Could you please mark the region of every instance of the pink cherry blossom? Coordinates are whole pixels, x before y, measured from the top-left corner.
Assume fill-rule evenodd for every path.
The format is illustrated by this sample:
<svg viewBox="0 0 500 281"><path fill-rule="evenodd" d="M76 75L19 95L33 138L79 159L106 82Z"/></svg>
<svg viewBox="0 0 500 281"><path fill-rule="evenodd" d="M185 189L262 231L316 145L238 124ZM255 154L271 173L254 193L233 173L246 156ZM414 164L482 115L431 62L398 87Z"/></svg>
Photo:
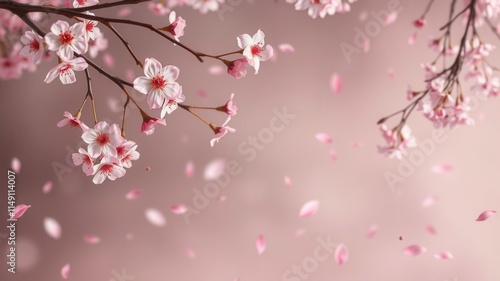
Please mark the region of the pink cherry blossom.
<svg viewBox="0 0 500 281"><path fill-rule="evenodd" d="M63 59L63 61L48 72L44 81L48 83L52 82L58 75L60 80L63 84L71 84L76 82L76 76L74 71L81 71L85 70L88 66L87 62L81 57L76 57L78 58L73 58L66 60Z"/></svg>
<svg viewBox="0 0 500 281"><path fill-rule="evenodd" d="M318 211L319 207L319 201L315 200L311 200L311 201L306 202L302 207L299 213L299 217L301 218L305 218L309 217L313 215Z"/></svg>
<svg viewBox="0 0 500 281"><path fill-rule="evenodd" d="M73 163L77 166L82 165L82 169L84 173L88 176L93 175L94 171L93 172L93 167L95 159L89 155L87 151L86 152L84 148L79 148L78 153L73 153L72 155L72 159Z"/></svg>
<svg viewBox="0 0 500 281"><path fill-rule="evenodd" d="M229 99L224 106L223 106L217 109L224 112L230 116L233 116L237 114L238 107L237 109L237 107L233 102L234 93L232 93Z"/></svg>
<svg viewBox="0 0 500 281"><path fill-rule="evenodd" d="M166 122L165 119L151 118L148 120L144 119L144 120L141 126L141 133L143 133L147 135L150 135L154 133L156 125L160 124L164 126L166 126Z"/></svg>
<svg viewBox="0 0 500 281"><path fill-rule="evenodd" d="M102 155L105 156L117 156L117 151L116 147L122 144L124 140L121 135L120 130L117 124L109 125L106 121L102 121L98 123L93 127L89 129L82 134L82 138L88 145L88 153L92 158L96 158Z"/></svg>
<svg viewBox="0 0 500 281"><path fill-rule="evenodd" d="M20 39L23 44L26 46L22 48L20 52L21 57L22 56L31 57L33 61L33 63L37 64L40 60L43 55L44 51L44 43L43 38L34 32L32 31L26 31L26 32Z"/></svg>
<svg viewBox="0 0 500 281"><path fill-rule="evenodd" d="M266 35L259 29L256 34L252 37L248 34L243 34L237 37L237 42L239 47L243 49L243 54L247 60L248 64L255 68L255 74L259 74L258 73L260 66L260 61L266 61L273 56L273 48L269 45L265 45L264 39Z"/></svg>
<svg viewBox="0 0 500 281"><path fill-rule="evenodd" d="M155 14L159 16L163 16L170 12L170 8L168 7L167 7L166 3L165 3L161 1L150 1L148 5L149 10Z"/></svg>
<svg viewBox="0 0 500 281"><path fill-rule="evenodd" d="M178 108L178 103L181 103L185 101L185 97L182 93L182 87L177 84L177 85L178 86L174 85L175 93L174 95L170 97L163 103L162 108L160 115L161 119L162 117L163 119L166 114L170 114Z"/></svg>
<svg viewBox="0 0 500 281"><path fill-rule="evenodd" d="M341 5L341 1L337 0L319 0L315 1L307 0L298 0L295 4L295 10L307 10L309 16L313 18L313 19L319 17L324 18L327 14L332 15L337 12Z"/></svg>
<svg viewBox="0 0 500 281"><path fill-rule="evenodd" d="M227 123L231 120L231 116L228 116L228 117L224 123L220 126L217 126L213 125L213 129L215 133L215 136L211 139L210 143L211 147L213 147L215 143L216 142L217 142L229 133L233 133L236 131L235 129L228 126L227 127Z"/></svg>
<svg viewBox="0 0 500 281"><path fill-rule="evenodd" d="M188 4L194 9L199 11L200 13L205 14L210 11L213 12L218 10L219 9L219 5L223 3L225 1L223 0L188 0Z"/></svg>
<svg viewBox="0 0 500 281"><path fill-rule="evenodd" d="M108 39L107 39L103 37L99 37L92 41L89 41L88 44L88 51L90 55L91 58L93 58L97 57L98 53L107 49L108 47Z"/></svg>
<svg viewBox="0 0 500 281"><path fill-rule="evenodd" d="M119 160L114 157L104 157L99 164L93 166L93 170L94 174L93 181L94 184L102 184L106 178L113 181L125 175L126 171L122 166L119 166Z"/></svg>
<svg viewBox="0 0 500 281"><path fill-rule="evenodd" d="M387 144L386 146L378 146L379 152L384 154L391 158L402 159L406 152L406 148L416 147L416 142L415 138L411 134L411 130L407 125L403 125L399 131L395 131L394 129L388 129L385 124L381 124L380 129L385 140L386 140Z"/></svg>
<svg viewBox="0 0 500 281"><path fill-rule="evenodd" d="M60 128L68 125L71 127L75 128L79 127L78 128L82 129L82 131L86 131L89 127L83 123L80 119L75 117L70 113L66 111L65 111L63 115L63 116L67 117L57 123L57 127L61 127Z"/></svg>
<svg viewBox="0 0 500 281"><path fill-rule="evenodd" d="M174 36L175 40L179 41L179 37L183 36L184 34L184 30L186 26L186 21L181 17L176 17L176 15L175 11L172 11L169 16L169 19L170 25L165 29Z"/></svg>
<svg viewBox="0 0 500 281"><path fill-rule="evenodd" d="M84 36L88 42L89 39L94 41L98 38L102 37L102 34L99 28L97 27L98 21L90 20L86 19L82 19L85 28L84 29ZM95 16L95 14L87 11L85 14Z"/></svg>
<svg viewBox="0 0 500 281"><path fill-rule="evenodd" d="M246 58L241 58L243 59L239 59L229 62L228 64L227 73L237 79L239 79L246 76L247 72L247 68L246 67L248 63Z"/></svg>
<svg viewBox="0 0 500 281"><path fill-rule="evenodd" d="M163 67L159 61L153 58L146 58L144 68L144 72L145 76L140 76L133 81L134 87L137 91L147 96L147 102L151 109L161 108L165 100L177 99L181 93L182 89L177 82L175 82L179 75L179 69L175 66L170 65Z"/></svg>
<svg viewBox="0 0 500 281"><path fill-rule="evenodd" d="M119 161L119 166L126 168L131 168L132 166L132 160L136 160L140 158L140 153L136 150L138 146L135 142L130 140L127 140L123 142L123 143L116 147L117 154L117 158Z"/></svg>
<svg viewBox="0 0 500 281"><path fill-rule="evenodd" d="M97 4L100 2L97 0L74 0L73 2L73 6L74 8L85 7L92 6Z"/></svg>
<svg viewBox="0 0 500 281"><path fill-rule="evenodd" d="M68 23L64 21L59 20L51 25L51 32L47 33L44 38L46 43L49 50L53 51L57 51L57 54L63 59L68 59L73 58L73 52L80 54L87 52L88 46L87 41L84 34L85 30L85 25L82 23L76 23L70 27Z"/></svg>
<svg viewBox="0 0 500 281"><path fill-rule="evenodd" d="M12 211L10 219L17 219L23 216L26 211L32 206L30 205L20 204L15 207L13 213Z"/></svg>
<svg viewBox="0 0 500 281"><path fill-rule="evenodd" d="M70 268L70 264L66 264L61 268L61 272L60 272L62 279L67 280L69 278Z"/></svg>

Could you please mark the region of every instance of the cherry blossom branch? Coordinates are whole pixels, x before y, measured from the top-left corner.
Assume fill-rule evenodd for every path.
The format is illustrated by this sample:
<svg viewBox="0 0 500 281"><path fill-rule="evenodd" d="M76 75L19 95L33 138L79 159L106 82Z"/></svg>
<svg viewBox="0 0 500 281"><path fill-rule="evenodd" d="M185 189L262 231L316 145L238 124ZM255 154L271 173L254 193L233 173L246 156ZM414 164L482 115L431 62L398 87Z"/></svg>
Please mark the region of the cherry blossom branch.
<svg viewBox="0 0 500 281"><path fill-rule="evenodd" d="M141 60L138 59L138 58L132 49L128 41L125 40L125 39L116 29L110 22L103 22L103 24L107 26L120 40L124 45L131 55L135 61L136 64L142 68L143 68L143 64Z"/></svg>
<svg viewBox="0 0 500 281"><path fill-rule="evenodd" d="M98 122L97 114L96 113L96 109L95 105L94 98L91 81L90 73L88 69L88 67L85 71L87 82L88 87L87 94L85 99L86 101L89 96L91 100L91 105L93 113L94 123L97 124ZM83 108L83 105L82 106ZM81 109L80 110L81 112Z"/></svg>
<svg viewBox="0 0 500 281"><path fill-rule="evenodd" d="M120 1L107 3L100 3L96 5L84 7L75 8L73 9L74 11L83 12L87 11L94 10L109 8L119 6L137 4L145 2L149 2L151 0L124 0Z"/></svg>
<svg viewBox="0 0 500 281"><path fill-rule="evenodd" d="M127 96L127 98L123 106L123 115L122 120L121 133L122 137L126 138L125 137L125 123L127 107L130 101L130 96Z"/></svg>

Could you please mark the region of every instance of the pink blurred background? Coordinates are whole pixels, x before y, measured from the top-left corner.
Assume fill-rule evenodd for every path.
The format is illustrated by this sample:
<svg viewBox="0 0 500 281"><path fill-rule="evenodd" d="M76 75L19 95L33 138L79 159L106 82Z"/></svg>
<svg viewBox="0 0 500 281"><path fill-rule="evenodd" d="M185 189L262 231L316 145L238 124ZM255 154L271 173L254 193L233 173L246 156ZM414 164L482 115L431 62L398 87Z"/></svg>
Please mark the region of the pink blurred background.
<svg viewBox="0 0 500 281"><path fill-rule="evenodd" d="M391 188L384 177L387 172L398 173L399 161L388 159L377 153L376 145L384 143L376 125L378 119L405 106L407 85L422 88L423 73L419 63L432 61L436 56L427 48L427 40L444 22L448 1L439 1L428 16L428 27L419 32L416 44L410 47L406 40L415 31L410 22L420 16L428 1L400 1L402 9L395 24L381 28L380 34L372 38L369 53L354 54L348 64L339 47L342 42L354 45L355 27L362 29L374 18L370 13L386 9L388 1L360 1L354 4L352 12L315 20L282 1L242 2L220 17L216 12L203 16L190 8L179 8L177 13L186 19L188 25L181 41L199 51L216 54L236 50L236 36L245 33L253 34L260 28L266 33L266 41L277 50L278 44L289 43L295 47L295 53L278 52L276 62L264 62L257 76L249 69L247 77L237 80L227 74L213 75L207 70L218 62L208 59L202 65L190 54L141 29L117 25L141 58L154 57L164 63L178 66L187 104L221 106L233 92L239 111L229 124L238 130L210 148L213 131L182 109L167 116L167 124L148 137L140 133L141 116L133 106L126 124L127 137L137 142L141 156L123 178L97 186L77 168L66 162L81 140L78 130L55 127L65 111L76 112L86 92L83 73L77 73L78 83L64 86L57 80L47 86L42 80L55 61L41 63L38 73L26 73L20 81L1 81L1 154L4 171L9 169L12 157L21 159L22 168L17 177L17 202L33 205L17 223L17 274L8 274L6 264L2 262L0 280L61 280L60 271L63 265L70 263L69 280L120 280L115 274L123 270L135 280L285 280L283 274L313 255L319 238L345 244L349 252L349 260L340 267L332 254L305 278L287 280L382 280L387 281L500 280L498 262L500 227L498 216L481 223L474 220L483 210L498 209L500 199L498 166L500 157L498 125L493 121L500 117L497 99L481 103L473 114L477 126L444 131L446 138L403 183ZM207 183L203 176L206 165L215 158L237 162L241 170L220 193L227 200L210 199L208 206L186 223L181 215L172 214L169 207L175 204L193 205L194 189L202 190ZM238 147L267 128L276 111L285 109L296 117L250 160ZM122 92L113 84L92 71L99 118L121 123L121 115L110 110L107 102L112 98L122 101ZM131 68L137 77L141 72L126 51L105 27L101 27L112 46L107 50L116 60L112 72L122 77ZM409 120L418 140L431 138L433 126L417 113ZM155 26L165 25L168 18L153 16L142 3L133 7L131 19L150 21ZM47 216L56 219L62 227L62 237L56 241L45 233L42 223ZM165 215L168 224L160 228L148 222L144 212L153 207ZM309 200L319 200L319 212L308 218L299 218L300 207ZM344 82L341 94L332 94L329 81L332 73L340 73ZM425 246L427 252L415 257L404 255L403 248L414 244ZM268 246L260 256L254 243L259 234L265 237ZM432 166L449 163L454 169L446 174L432 173ZM222 124L225 114L200 111L212 122ZM314 138L319 131L332 135L333 143L324 145ZM125 194L136 187L145 191L137 200L125 200ZM432 255L445 250L454 254L454 259L441 261ZM184 166L190 161L194 162L195 172L193 178L185 177ZM100 236L101 243L88 245L82 237L90 234ZM2 222L7 220L5 190L0 204ZM58 177L53 168L58 163L72 170ZM433 195L438 198L434 206L422 207L423 199ZM54 190L44 195L41 187L48 181L54 181ZM93 123L89 106L81 119L88 124ZM375 223L379 232L367 239L367 231ZM8 250L3 239L0 244L3 262ZM483 28L484 37L495 43L489 31ZM437 234L427 233L426 225L433 225ZM283 179L289 176L293 185L288 189ZM293 235L299 228L305 232L300 238ZM389 68L395 69L395 78L388 77ZM339 158L334 161L329 155L333 149ZM366 21L360 20L362 12L369 12ZM491 62L500 62L496 50ZM117 11L106 11L103 15L115 15ZM203 89L207 97L197 94ZM102 53L95 61L102 62Z"/></svg>

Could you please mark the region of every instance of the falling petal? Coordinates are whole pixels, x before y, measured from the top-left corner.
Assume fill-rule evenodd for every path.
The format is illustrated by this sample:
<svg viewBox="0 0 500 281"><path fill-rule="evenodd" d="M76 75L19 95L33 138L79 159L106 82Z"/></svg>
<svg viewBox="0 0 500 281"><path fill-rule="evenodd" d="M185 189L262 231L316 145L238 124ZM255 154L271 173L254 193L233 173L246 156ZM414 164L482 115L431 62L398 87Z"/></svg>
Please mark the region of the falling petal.
<svg viewBox="0 0 500 281"><path fill-rule="evenodd" d="M393 13L388 14L387 17L386 17L384 22L385 26L389 25L395 22L397 18L398 14L395 12L391 12Z"/></svg>
<svg viewBox="0 0 500 281"><path fill-rule="evenodd" d="M339 244L336 249L334 254L336 263L339 265L343 265L348 259L349 255L346 246L343 244Z"/></svg>
<svg viewBox="0 0 500 281"><path fill-rule="evenodd" d="M332 161L336 161L338 158L337 154L335 150L331 150L329 154L330 154L330 157Z"/></svg>
<svg viewBox="0 0 500 281"><path fill-rule="evenodd" d="M410 245L403 250L405 254L409 255L410 256L416 256L422 253L426 252L426 248L416 245Z"/></svg>
<svg viewBox="0 0 500 281"><path fill-rule="evenodd" d="M84 241L89 244L96 244L100 243L101 240L100 237L99 237L95 235L88 235L84 236Z"/></svg>
<svg viewBox="0 0 500 281"><path fill-rule="evenodd" d="M292 186L292 182L290 178L291 177L285 176L284 177L284 181L285 185L287 188L291 188Z"/></svg>
<svg viewBox="0 0 500 281"><path fill-rule="evenodd" d="M433 256L437 259L445 260L446 259L453 259L454 257L451 252L447 251L443 251L443 252L438 253Z"/></svg>
<svg viewBox="0 0 500 281"><path fill-rule="evenodd" d="M15 157L15 158L12 159L11 164L11 169L16 173L20 173L21 167L21 163L19 159Z"/></svg>
<svg viewBox="0 0 500 281"><path fill-rule="evenodd" d="M20 204L15 207L11 217L11 219L17 219L23 216L23 215L27 210L27 209L31 207L31 205Z"/></svg>
<svg viewBox="0 0 500 281"><path fill-rule="evenodd" d="M363 147L363 143L359 141L352 141L350 144L351 147L354 148L359 148Z"/></svg>
<svg viewBox="0 0 500 281"><path fill-rule="evenodd" d="M194 175L194 163L191 161L190 161L186 164L185 169L185 175L190 178Z"/></svg>
<svg viewBox="0 0 500 281"><path fill-rule="evenodd" d="M393 68L389 68L388 70L388 74L390 78L394 78L395 76L395 70Z"/></svg>
<svg viewBox="0 0 500 281"><path fill-rule="evenodd" d="M213 65L209 67L208 72L213 75L219 75L225 72L226 71L225 68L219 65Z"/></svg>
<svg viewBox="0 0 500 281"><path fill-rule="evenodd" d="M199 90L198 92L198 96L202 97L206 97L207 95L206 91L202 90Z"/></svg>
<svg viewBox="0 0 500 281"><path fill-rule="evenodd" d="M365 53L367 53L370 49L370 40L366 39L368 40L363 41L362 48Z"/></svg>
<svg viewBox="0 0 500 281"><path fill-rule="evenodd" d="M128 7L124 7L126 8L122 8L118 11L117 16L120 17L126 17L130 15L132 11L132 9Z"/></svg>
<svg viewBox="0 0 500 281"><path fill-rule="evenodd" d="M54 219L50 217L48 217L44 219L44 227L45 231L48 235L54 239L58 239L61 237L62 231L59 223Z"/></svg>
<svg viewBox="0 0 500 281"><path fill-rule="evenodd" d="M483 212L477 217L476 221L484 221L488 219L497 212L494 210L488 210Z"/></svg>
<svg viewBox="0 0 500 281"><path fill-rule="evenodd" d="M105 53L103 57L104 64L109 67L112 68L114 67L114 60L113 56L109 53Z"/></svg>
<svg viewBox="0 0 500 281"><path fill-rule="evenodd" d="M332 139L330 135L326 133L322 132L318 133L315 136L318 141L324 143L332 143L333 140Z"/></svg>
<svg viewBox="0 0 500 281"><path fill-rule="evenodd" d="M363 22L364 21L368 18L368 12L366 11L361 11L358 17L359 21Z"/></svg>
<svg viewBox="0 0 500 281"><path fill-rule="evenodd" d="M49 181L45 183L42 188L42 192L45 194L47 194L51 191L53 187L53 182L51 181Z"/></svg>
<svg viewBox="0 0 500 281"><path fill-rule="evenodd" d="M150 172L151 171L151 167L149 166L147 166L146 169L147 172Z"/></svg>
<svg viewBox="0 0 500 281"><path fill-rule="evenodd" d="M158 210L153 208L150 208L145 211L145 213L146 217L149 222L154 225L160 227L166 225L166 220L163 214Z"/></svg>
<svg viewBox="0 0 500 281"><path fill-rule="evenodd" d="M367 233L367 238L372 238L376 233L378 229L378 225L374 224L375 225L372 225L369 229Z"/></svg>
<svg viewBox="0 0 500 281"><path fill-rule="evenodd" d="M117 113L122 111L123 109L123 105L119 99L114 97L108 97L107 99L107 103L109 108L113 113Z"/></svg>
<svg viewBox="0 0 500 281"><path fill-rule="evenodd" d="M194 250L190 248L186 248L188 249L185 249L185 254L188 258L193 259L196 257L196 254Z"/></svg>
<svg viewBox="0 0 500 281"><path fill-rule="evenodd" d="M172 205L170 208L173 213L176 214L183 214L187 212L188 211L187 207L181 204L175 204L177 205Z"/></svg>
<svg viewBox="0 0 500 281"><path fill-rule="evenodd" d="M256 242L256 247L259 255L263 253L265 251L266 247L266 243L263 235L259 235L259 236Z"/></svg>
<svg viewBox="0 0 500 281"><path fill-rule="evenodd" d="M330 87L334 94L339 94L341 91L343 87L343 83L342 79L338 73L333 73L330 80Z"/></svg>
<svg viewBox="0 0 500 281"><path fill-rule="evenodd" d="M131 200L138 198L143 192L141 189L134 189L130 191L126 194L126 199Z"/></svg>
<svg viewBox="0 0 500 281"><path fill-rule="evenodd" d="M66 264L62 267L61 271L61 275L62 279L66 280L67 279L68 279L70 271L70 264Z"/></svg>
<svg viewBox="0 0 500 281"><path fill-rule="evenodd" d="M435 235L437 233L435 229L432 225L427 225L426 227L426 231L431 234Z"/></svg>
<svg viewBox="0 0 500 281"><path fill-rule="evenodd" d="M226 201L227 197L226 199L226 196L221 196L218 198L218 202L222 202Z"/></svg>
<svg viewBox="0 0 500 281"><path fill-rule="evenodd" d="M435 204L437 200L437 197L433 195L426 197L422 203L422 206L425 207L429 207Z"/></svg>
<svg viewBox="0 0 500 281"><path fill-rule="evenodd" d="M299 215L299 217L304 218L309 217L315 214L318 210L319 206L319 202L316 200L311 200L304 204L301 209Z"/></svg>
<svg viewBox="0 0 500 281"><path fill-rule="evenodd" d="M128 81L132 82L134 81L136 77L135 73L132 69L128 69L125 74Z"/></svg>
<svg viewBox="0 0 500 281"><path fill-rule="evenodd" d="M437 174L443 174L448 173L452 171L453 171L453 166L449 164L437 164L432 167L432 172L436 173Z"/></svg>
<svg viewBox="0 0 500 281"><path fill-rule="evenodd" d="M295 52L295 50L293 46L291 44L283 43L284 44L280 44L278 47L282 52L287 53L291 53Z"/></svg>
<svg viewBox="0 0 500 281"><path fill-rule="evenodd" d="M413 32L415 33L412 33L408 39L408 45L412 46L413 45L415 44L417 37L417 32Z"/></svg>
<svg viewBox="0 0 500 281"><path fill-rule="evenodd" d="M208 163L204 171L204 179L207 181L215 180L219 178L224 172L226 163L225 160L221 159L215 159Z"/></svg>
<svg viewBox="0 0 500 281"><path fill-rule="evenodd" d="M127 233L125 237L127 240L133 240L134 236L132 233Z"/></svg>
<svg viewBox="0 0 500 281"><path fill-rule="evenodd" d="M294 236L295 237L302 237L305 233L305 229L297 229L296 231L295 229Z"/></svg>

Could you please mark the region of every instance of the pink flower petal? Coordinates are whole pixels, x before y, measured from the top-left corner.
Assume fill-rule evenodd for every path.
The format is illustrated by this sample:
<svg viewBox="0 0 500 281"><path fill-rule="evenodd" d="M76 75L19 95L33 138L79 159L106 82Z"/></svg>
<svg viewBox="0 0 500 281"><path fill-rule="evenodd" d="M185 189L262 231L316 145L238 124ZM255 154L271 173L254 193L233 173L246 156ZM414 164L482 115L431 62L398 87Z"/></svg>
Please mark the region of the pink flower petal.
<svg viewBox="0 0 500 281"><path fill-rule="evenodd" d="M207 95L206 91L202 90L199 90L197 94L198 94L198 96L202 97L206 97Z"/></svg>
<svg viewBox="0 0 500 281"><path fill-rule="evenodd" d="M295 52L295 50L293 46L291 44L283 43L284 44L280 44L278 47L282 52L287 53L291 53Z"/></svg>
<svg viewBox="0 0 500 281"><path fill-rule="evenodd" d="M412 46L413 45L415 44L417 37L417 32L413 32L415 33L412 33L408 39L408 45Z"/></svg>
<svg viewBox="0 0 500 281"><path fill-rule="evenodd" d="M316 200L311 200L304 204L301 209L299 215L299 217L304 218L309 217L315 214L318 210L319 206L319 202Z"/></svg>
<svg viewBox="0 0 500 281"><path fill-rule="evenodd" d="M437 259L445 260L446 259L453 259L454 257L451 252L447 251L443 251L443 252L438 253L433 256Z"/></svg>
<svg viewBox="0 0 500 281"><path fill-rule="evenodd" d="M196 254L194 250L190 248L186 248L188 249L185 249L185 254L188 258L193 259L196 257Z"/></svg>
<svg viewBox="0 0 500 281"><path fill-rule="evenodd" d="M21 163L19 159L15 157L15 158L12 159L11 164L11 168L15 173L19 173L21 169Z"/></svg>
<svg viewBox="0 0 500 281"><path fill-rule="evenodd" d="M131 200L137 199L143 192L143 190L139 189L134 189L130 191L125 195L126 199Z"/></svg>
<svg viewBox="0 0 500 281"><path fill-rule="evenodd" d="M437 174L444 174L453 171L453 166L449 164L437 164L432 167L432 172L436 173Z"/></svg>
<svg viewBox="0 0 500 281"><path fill-rule="evenodd" d="M352 141L350 144L351 147L354 148L359 148L363 147L363 143L360 141Z"/></svg>
<svg viewBox="0 0 500 281"><path fill-rule="evenodd" d="M297 237L302 237L305 233L305 229L296 229L294 233L294 237L299 238Z"/></svg>
<svg viewBox="0 0 500 281"><path fill-rule="evenodd" d="M105 53L103 57L104 64L110 68L113 68L114 66L114 60L113 56L109 53Z"/></svg>
<svg viewBox="0 0 500 281"><path fill-rule="evenodd" d="M333 73L330 80L330 87L334 94L339 94L341 91L343 87L343 83L342 79L338 73Z"/></svg>
<svg viewBox="0 0 500 281"><path fill-rule="evenodd" d="M226 199L226 196L221 196L218 198L218 202L222 202L226 201L227 197Z"/></svg>
<svg viewBox="0 0 500 281"><path fill-rule="evenodd" d="M324 143L332 143L333 141L330 135L326 133L322 132L318 133L315 136L318 141Z"/></svg>
<svg viewBox="0 0 500 281"><path fill-rule="evenodd" d="M483 212L477 217L476 221L484 221L488 219L497 212L494 210L488 210Z"/></svg>
<svg viewBox="0 0 500 281"><path fill-rule="evenodd" d="M418 245L410 245L403 250L405 254L409 255L410 256L416 256L422 253L426 252L426 248L422 247Z"/></svg>
<svg viewBox="0 0 500 281"><path fill-rule="evenodd" d="M84 236L84 241L89 244L97 244L101 242L101 241L100 237L99 237L95 235L88 235Z"/></svg>
<svg viewBox="0 0 500 281"><path fill-rule="evenodd" d="M186 164L185 169L185 175L190 178L193 177L194 173L194 163L191 161L190 161Z"/></svg>
<svg viewBox="0 0 500 281"><path fill-rule="evenodd" d="M146 219L152 224L156 226L161 227L166 225L166 220L163 214L158 210L153 208L150 208L145 211Z"/></svg>
<svg viewBox="0 0 500 281"><path fill-rule="evenodd" d="M129 7L126 7L122 8L118 11L117 16L120 17L126 17L130 15L132 11L133 10Z"/></svg>
<svg viewBox="0 0 500 281"><path fill-rule="evenodd" d="M384 22L385 26L389 25L395 22L397 18L398 14L395 12L391 12L393 13L388 14L387 17L386 17Z"/></svg>
<svg viewBox="0 0 500 281"><path fill-rule="evenodd" d="M66 264L61 268L61 272L60 272L62 279L66 280L67 279L68 279L70 271L70 264Z"/></svg>
<svg viewBox="0 0 500 281"><path fill-rule="evenodd" d="M147 172L150 172L151 171L151 167L149 166L148 166L145 168Z"/></svg>
<svg viewBox="0 0 500 281"><path fill-rule="evenodd" d="M27 210L27 209L31 207L31 205L20 204L15 207L11 217L11 219L17 219L23 216L23 215Z"/></svg>
<svg viewBox="0 0 500 281"><path fill-rule="evenodd" d="M435 235L437 233L435 229L432 225L427 225L426 227L426 231L431 234Z"/></svg>
<svg viewBox="0 0 500 281"><path fill-rule="evenodd" d="M287 188L291 188L292 186L292 182L290 178L291 177L285 176L284 177L284 181L285 185Z"/></svg>
<svg viewBox="0 0 500 281"><path fill-rule="evenodd" d="M59 223L54 219L50 217L48 217L44 219L44 229L45 231L50 237L54 239L58 239L61 237L62 231Z"/></svg>
<svg viewBox="0 0 500 281"><path fill-rule="evenodd" d="M133 240L134 236L132 233L127 233L125 237L127 240Z"/></svg>
<svg viewBox="0 0 500 281"><path fill-rule="evenodd" d="M336 249L334 254L335 260L338 265L343 265L348 259L349 255L347 249L347 247L343 244L339 244Z"/></svg>
<svg viewBox="0 0 500 281"><path fill-rule="evenodd" d="M335 150L331 150L329 154L330 154L330 157L332 161L336 161L338 158L337 154Z"/></svg>
<svg viewBox="0 0 500 281"><path fill-rule="evenodd" d="M133 82L135 80L136 76L135 72L131 69L128 69L125 74L127 79L129 82Z"/></svg>
<svg viewBox="0 0 500 281"><path fill-rule="evenodd" d="M256 247L259 255L260 255L265 251L266 247L266 243L263 235L259 235L256 242Z"/></svg>
<svg viewBox="0 0 500 281"><path fill-rule="evenodd" d="M224 73L225 72L225 68L220 65L213 65L209 67L208 72L213 75L219 75Z"/></svg>
<svg viewBox="0 0 500 281"><path fill-rule="evenodd" d="M375 225L372 225L369 229L367 233L367 238L372 238L376 233L378 229L378 225L374 224Z"/></svg>
<svg viewBox="0 0 500 281"><path fill-rule="evenodd" d="M425 207L429 207L435 204L437 200L437 197L433 195L426 197L422 203L422 206Z"/></svg>
<svg viewBox="0 0 500 281"><path fill-rule="evenodd" d="M224 172L226 163L225 160L221 159L215 159L206 165L204 172L204 179L207 181L215 180L219 178Z"/></svg>
<svg viewBox="0 0 500 281"><path fill-rule="evenodd" d="M42 192L45 194L47 194L51 191L53 187L53 182L51 181L49 181L45 183L42 188Z"/></svg>
<svg viewBox="0 0 500 281"><path fill-rule="evenodd" d="M187 212L188 210L184 205L180 204L175 204L177 205L172 205L170 208L173 213L176 214L183 214Z"/></svg>
<svg viewBox="0 0 500 281"><path fill-rule="evenodd" d="M394 78L395 76L395 70L393 68L389 68L388 70L388 74L390 78Z"/></svg>
<svg viewBox="0 0 500 281"><path fill-rule="evenodd" d="M370 45L370 40L365 40L364 42L363 40L362 48L365 53L367 53L370 49L371 43Z"/></svg>

